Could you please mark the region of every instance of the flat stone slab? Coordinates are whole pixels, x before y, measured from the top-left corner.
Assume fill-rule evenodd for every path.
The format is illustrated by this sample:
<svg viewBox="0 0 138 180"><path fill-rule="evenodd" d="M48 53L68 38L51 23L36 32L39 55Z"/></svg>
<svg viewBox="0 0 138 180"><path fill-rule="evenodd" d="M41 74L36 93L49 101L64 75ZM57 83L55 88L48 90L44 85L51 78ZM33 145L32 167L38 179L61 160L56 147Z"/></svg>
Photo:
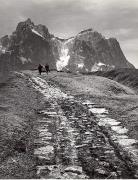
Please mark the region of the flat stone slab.
<svg viewBox="0 0 138 180"><path fill-rule="evenodd" d="M76 148L82 148L88 146L88 144L85 144L81 145L77 145Z"/></svg>
<svg viewBox="0 0 138 180"><path fill-rule="evenodd" d="M67 167L67 168L63 170L66 172L70 172L80 174L82 174L82 167L78 166L69 166L71 167Z"/></svg>
<svg viewBox="0 0 138 180"><path fill-rule="evenodd" d="M120 134L124 134L128 132L128 128L127 130L124 126L124 128L121 126L112 126L111 129L117 133Z"/></svg>
<svg viewBox="0 0 138 180"><path fill-rule="evenodd" d="M41 161L52 161L54 157L54 147L50 145L46 145L48 146L38 148L34 150L34 155L36 155L40 162Z"/></svg>
<svg viewBox="0 0 138 180"><path fill-rule="evenodd" d="M95 172L100 173L98 174L104 175L108 173L104 170L100 168L96 169L95 168Z"/></svg>
<svg viewBox="0 0 138 180"><path fill-rule="evenodd" d="M84 135L92 135L92 133L88 131L84 133L86 134Z"/></svg>
<svg viewBox="0 0 138 180"><path fill-rule="evenodd" d="M53 146L49 145L48 145L44 147L42 147L35 149L34 154L40 155L44 154L43 155L50 153L54 153L54 149Z"/></svg>
<svg viewBox="0 0 138 180"><path fill-rule="evenodd" d="M111 119L111 118L106 117L104 118L100 118L100 122L97 124L105 126L107 125L114 126L120 125L118 124L122 123L115 120L116 119Z"/></svg>
<svg viewBox="0 0 138 180"><path fill-rule="evenodd" d="M60 178L61 179L88 179L88 177L87 176L83 174L79 174L71 172L67 172L63 174Z"/></svg>
<svg viewBox="0 0 138 180"><path fill-rule="evenodd" d="M82 103L84 105L94 105L96 103L92 103L92 102L88 100Z"/></svg>
<svg viewBox="0 0 138 180"><path fill-rule="evenodd" d="M117 140L119 144L121 144L123 146L130 146L138 142L134 139L125 139L127 138L124 139L122 138Z"/></svg>
<svg viewBox="0 0 138 180"><path fill-rule="evenodd" d="M52 136L45 136L40 138L42 139L40 140L45 141L51 141L52 140Z"/></svg>
<svg viewBox="0 0 138 180"><path fill-rule="evenodd" d="M94 114L108 114L108 110L107 110L104 108L91 108L88 110Z"/></svg>
<svg viewBox="0 0 138 180"><path fill-rule="evenodd" d="M57 115L57 113L53 111L54 112L50 111L41 111L38 113L42 114L46 115L44 114L49 115Z"/></svg>
<svg viewBox="0 0 138 180"><path fill-rule="evenodd" d="M49 141L45 141L40 138L38 138L34 140L34 144L37 145L41 145L45 146L50 144L50 142Z"/></svg>
<svg viewBox="0 0 138 180"><path fill-rule="evenodd" d="M47 133L48 132L48 128L39 128L38 130L41 134L41 132L45 133L43 132Z"/></svg>
<svg viewBox="0 0 138 180"><path fill-rule="evenodd" d="M51 138L52 136L53 135L49 132L40 132L39 135L39 137L44 137L49 138L47 137Z"/></svg>

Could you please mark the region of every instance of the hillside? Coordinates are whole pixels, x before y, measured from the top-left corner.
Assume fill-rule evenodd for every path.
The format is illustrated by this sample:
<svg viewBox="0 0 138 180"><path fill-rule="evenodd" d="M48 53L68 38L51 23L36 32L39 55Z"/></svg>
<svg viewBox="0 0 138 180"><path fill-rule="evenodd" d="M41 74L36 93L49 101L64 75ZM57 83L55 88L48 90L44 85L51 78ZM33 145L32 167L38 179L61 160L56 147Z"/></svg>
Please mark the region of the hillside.
<svg viewBox="0 0 138 180"><path fill-rule="evenodd" d="M0 138L1 136L0 143L0 178L9 179L18 179L23 178L27 179L36 177L35 168L35 160L33 156L33 141L35 134L33 127L34 122L36 121L37 117L35 113L35 109L37 109L38 105L37 94L29 84L27 80L23 75L23 77L18 73L11 73L8 79L1 83L0 84L0 100L1 98L0 105Z"/></svg>
<svg viewBox="0 0 138 180"><path fill-rule="evenodd" d="M0 83L0 95L1 99L0 106L0 130L1 134L0 149L0 177L4 179L26 179L30 178L55 179L125 179L133 179L138 177L137 167L138 163L137 143L138 141L138 128L137 121L138 115L137 111L138 105L138 97L132 89L127 87L107 78L93 75L93 76L52 71L47 75L44 71L40 77L37 71L26 70L26 71L11 73L9 79L4 83Z"/></svg>
<svg viewBox="0 0 138 180"><path fill-rule="evenodd" d="M92 74L96 75L106 77L113 80L123 84L136 90L137 92L138 90L138 69L114 69L116 70L106 71L100 71L93 73L89 73L89 75L94 75Z"/></svg>

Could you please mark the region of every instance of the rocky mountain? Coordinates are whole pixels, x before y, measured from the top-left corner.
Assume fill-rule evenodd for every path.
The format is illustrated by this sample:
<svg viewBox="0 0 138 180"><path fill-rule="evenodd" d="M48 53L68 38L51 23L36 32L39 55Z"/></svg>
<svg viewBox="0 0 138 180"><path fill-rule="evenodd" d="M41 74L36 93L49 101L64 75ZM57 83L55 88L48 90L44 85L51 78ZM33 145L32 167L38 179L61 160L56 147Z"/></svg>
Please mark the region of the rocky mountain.
<svg viewBox="0 0 138 180"><path fill-rule="evenodd" d="M11 60L11 64L16 68L23 68L23 69L36 67L40 63L45 64L46 62L50 64L51 67L55 67L55 59L53 55L51 41L52 35L51 35L46 27L42 25L39 25L35 26L33 22L29 19L28 20L24 22L20 22L17 27L15 32L13 32L11 36L7 36L3 37L0 41L1 47L1 56L8 56Z"/></svg>
<svg viewBox="0 0 138 180"><path fill-rule="evenodd" d="M64 52L62 55L67 58L68 63L69 64L65 67L74 71L84 71L88 72L102 70L109 70L122 67L123 68L133 68L133 64L132 66L126 59L123 53L117 40L114 38L107 39L104 37L99 33L91 29L89 29L79 33L78 35L70 39L66 40L63 44L63 48Z"/></svg>
<svg viewBox="0 0 138 180"><path fill-rule="evenodd" d="M88 72L103 70L110 70L116 68L134 68L134 66L127 61L122 51L118 42L115 38L111 38L107 39L97 32L92 29L89 29L82 31L75 36L68 39L61 39L49 33L48 28L43 25L35 25L29 18L27 20L18 24L16 30L9 36L5 36L0 39L0 63L1 69L9 67L12 69L25 69L36 68L39 63L44 64L48 63L52 69L63 70L71 71Z"/></svg>

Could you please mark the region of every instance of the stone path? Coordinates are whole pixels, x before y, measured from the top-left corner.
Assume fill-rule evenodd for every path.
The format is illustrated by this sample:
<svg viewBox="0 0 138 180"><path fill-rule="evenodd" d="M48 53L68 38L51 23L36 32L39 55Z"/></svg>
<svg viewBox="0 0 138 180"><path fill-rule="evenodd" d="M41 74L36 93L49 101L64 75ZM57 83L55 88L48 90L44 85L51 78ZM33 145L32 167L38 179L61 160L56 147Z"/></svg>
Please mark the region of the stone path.
<svg viewBox="0 0 138 180"><path fill-rule="evenodd" d="M37 160L37 174L39 178L49 178L76 179L99 178L137 178L137 151L134 145L137 142L133 139L129 139L126 134L127 133L127 129L121 126L119 122L108 117L108 112L105 108L95 104L87 100L85 102L81 100L62 92L58 87L52 85L39 77L32 77L30 81L33 87L42 94L45 102L44 109L38 111L39 117L38 121L35 127L38 133L34 143L35 143L35 147L34 154Z"/></svg>

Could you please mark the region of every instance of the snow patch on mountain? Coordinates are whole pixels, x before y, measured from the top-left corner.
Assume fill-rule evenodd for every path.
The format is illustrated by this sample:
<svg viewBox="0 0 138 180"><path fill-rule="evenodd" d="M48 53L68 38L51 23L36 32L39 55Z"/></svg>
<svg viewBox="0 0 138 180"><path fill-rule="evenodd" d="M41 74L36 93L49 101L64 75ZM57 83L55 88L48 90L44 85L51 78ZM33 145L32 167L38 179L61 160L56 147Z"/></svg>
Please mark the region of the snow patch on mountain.
<svg viewBox="0 0 138 180"><path fill-rule="evenodd" d="M72 38L67 39L64 44L73 43L74 37L70 37Z"/></svg>
<svg viewBox="0 0 138 180"><path fill-rule="evenodd" d="M22 56L21 55L20 59L23 65L24 64L30 62L32 62L30 58L26 58Z"/></svg>
<svg viewBox="0 0 138 180"><path fill-rule="evenodd" d="M78 68L82 69L84 67L84 63L79 63L78 66Z"/></svg>
<svg viewBox="0 0 138 180"><path fill-rule="evenodd" d="M32 29L32 32L41 37L44 38L40 33L37 33L39 32L34 29Z"/></svg>
<svg viewBox="0 0 138 180"><path fill-rule="evenodd" d="M101 62L100 62L96 65L101 66L105 65L105 66L107 65Z"/></svg>
<svg viewBox="0 0 138 180"><path fill-rule="evenodd" d="M0 46L0 52L1 54L5 54L6 52L6 48L1 45Z"/></svg>
<svg viewBox="0 0 138 180"><path fill-rule="evenodd" d="M63 43L62 43L60 55L60 57L56 64L57 70L59 71L63 69L63 68L67 66L70 58L70 55L68 54L69 50L68 47L67 47L65 42Z"/></svg>
<svg viewBox="0 0 138 180"><path fill-rule="evenodd" d="M114 69L116 67L113 65L105 64L101 62L97 62L99 63L95 63L92 67L91 72L101 71L106 70Z"/></svg>

